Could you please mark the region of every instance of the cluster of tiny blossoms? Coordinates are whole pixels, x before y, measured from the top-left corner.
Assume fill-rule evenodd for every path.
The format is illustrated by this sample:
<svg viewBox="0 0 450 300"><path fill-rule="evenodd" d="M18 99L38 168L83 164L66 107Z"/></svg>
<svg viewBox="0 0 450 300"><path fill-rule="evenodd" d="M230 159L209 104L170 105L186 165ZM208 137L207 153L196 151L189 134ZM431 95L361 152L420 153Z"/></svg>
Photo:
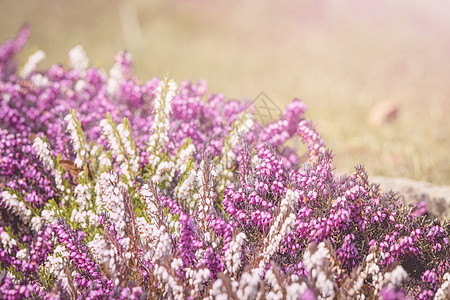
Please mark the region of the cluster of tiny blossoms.
<svg viewBox="0 0 450 300"><path fill-rule="evenodd" d="M206 82L174 84L173 80L153 78L143 83L133 73L130 53L122 52L116 56L114 65L109 72L91 66L84 50L80 45L69 51L69 66L55 65L44 71L37 68L46 55L38 50L21 69L14 58L26 42L29 32L25 26L16 38L6 41L0 47L0 299L38 298L43 299L375 299L448 299L450 295L450 266L449 223L437 221L421 207L418 214L414 206L404 206L393 194L385 193L371 183L363 168L358 166L353 174L336 177L333 171L333 156L310 121L305 118L306 105L298 100L293 100L272 124L260 124L252 118L250 104L227 99L222 95L208 93ZM297 139L305 145L306 153L292 147L291 139Z"/></svg>

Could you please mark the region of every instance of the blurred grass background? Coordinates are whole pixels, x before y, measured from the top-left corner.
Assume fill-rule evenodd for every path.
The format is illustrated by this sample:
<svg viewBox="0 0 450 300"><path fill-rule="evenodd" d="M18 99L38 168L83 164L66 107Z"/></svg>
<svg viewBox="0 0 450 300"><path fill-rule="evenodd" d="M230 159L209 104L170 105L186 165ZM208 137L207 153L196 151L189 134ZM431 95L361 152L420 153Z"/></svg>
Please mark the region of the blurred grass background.
<svg viewBox="0 0 450 300"><path fill-rule="evenodd" d="M313 121L326 143L336 155L335 166L340 170L351 172L356 164L363 164L372 175L398 176L440 184L450 184L450 117L450 2L442 0L422 1L418 0L344 1L323 0L239 1L211 1L201 0L179 1L146 0L125 1L99 0L83 1L37 0L31 1L1 0L0 5L0 41L12 37L24 22L31 26L31 38L23 54L22 59L40 48L48 55L42 69L58 62L67 63L67 52L77 44L83 44L92 64L108 69L112 66L115 54L124 48L132 53L136 72L142 80L168 73L177 81L207 79L211 91L235 99L253 99L263 90L281 109L296 96L309 106L307 117ZM388 102L398 106L399 114L393 122L375 126L368 123L368 116L379 103Z"/></svg>

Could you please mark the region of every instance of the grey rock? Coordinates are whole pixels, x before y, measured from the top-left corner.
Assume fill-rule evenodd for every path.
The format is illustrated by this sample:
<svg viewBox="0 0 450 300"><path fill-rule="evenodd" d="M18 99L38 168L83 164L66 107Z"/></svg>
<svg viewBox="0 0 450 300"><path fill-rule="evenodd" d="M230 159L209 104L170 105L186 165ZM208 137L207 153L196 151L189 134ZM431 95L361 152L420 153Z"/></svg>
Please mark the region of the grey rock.
<svg viewBox="0 0 450 300"><path fill-rule="evenodd" d="M439 186L424 182L420 182L404 178L394 178L378 176L369 176L369 181L379 184L381 189L385 192L393 191L398 195L403 202L407 204L425 201L429 214L433 215L441 219L445 218L450 219L450 186Z"/></svg>

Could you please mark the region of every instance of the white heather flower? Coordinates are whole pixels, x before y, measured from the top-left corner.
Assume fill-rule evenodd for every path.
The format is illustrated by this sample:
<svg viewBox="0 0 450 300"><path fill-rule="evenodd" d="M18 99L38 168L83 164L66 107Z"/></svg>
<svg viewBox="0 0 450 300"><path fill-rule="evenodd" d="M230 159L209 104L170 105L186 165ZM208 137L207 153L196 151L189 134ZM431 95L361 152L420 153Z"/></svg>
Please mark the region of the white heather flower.
<svg viewBox="0 0 450 300"><path fill-rule="evenodd" d="M122 240L125 236L125 228L129 220L126 220L125 215L124 202L125 200L121 191L121 190L126 188L124 184L120 180L116 174L106 172L99 175L97 183L95 187L96 195L97 214L99 214L103 211L107 212L112 222L115 226L118 235ZM128 250L127 247L124 249Z"/></svg>
<svg viewBox="0 0 450 300"><path fill-rule="evenodd" d="M72 213L70 220L79 224L83 229L87 228L88 224L96 224L98 217L99 216L89 209L91 206L91 199L92 195L89 187L85 184L78 184L74 190L75 201L78 205L78 209L75 208Z"/></svg>
<svg viewBox="0 0 450 300"><path fill-rule="evenodd" d="M154 168L156 168L160 161L161 150L162 146L168 143L169 139L167 133L170 125L169 121L169 117L172 111L172 99L176 96L177 85L173 80L169 80L166 78L160 82L156 90L156 93L154 101L154 118L151 130L151 135L148 142L147 153L149 153L149 164Z"/></svg>
<svg viewBox="0 0 450 300"><path fill-rule="evenodd" d="M107 82L107 92L112 95L114 95L118 90L120 86L121 81L124 80L125 75L124 72L124 68L121 62L121 60L117 60L117 55L116 57L116 61L112 68L111 68L109 72L109 76ZM128 51L124 53L119 53L119 56L124 54L124 56L123 60L127 61L131 61L131 55Z"/></svg>
<svg viewBox="0 0 450 300"><path fill-rule="evenodd" d="M11 194L7 191L3 191L1 194L0 201L3 205L13 213L18 216L26 223L30 222L31 215L31 211L27 208L25 203L19 200L15 194Z"/></svg>
<svg viewBox="0 0 450 300"><path fill-rule="evenodd" d="M210 224L206 221L206 217L210 212L210 210L213 205L215 196L214 191L214 181L217 177L217 173L215 169L214 162L211 160L202 160L198 169L196 179L197 185L198 187L194 195L194 200L196 200L199 220L199 226L203 232L207 232Z"/></svg>
<svg viewBox="0 0 450 300"><path fill-rule="evenodd" d="M228 295L224 286L223 283L222 278L221 280L220 278L215 281L214 282L211 289L210 290L210 296L214 297L212 298L215 299L226 300L228 299Z"/></svg>
<svg viewBox="0 0 450 300"><path fill-rule="evenodd" d="M99 164L99 169L102 170L107 169L107 168L111 167L112 163L110 159L108 157L103 151L99 156L98 158Z"/></svg>
<svg viewBox="0 0 450 300"><path fill-rule="evenodd" d="M280 204L279 212L272 225L271 226L268 234L265 238L263 243L265 247L260 254L261 260L258 267L260 274L264 269L266 264L269 260L272 255L278 250L279 245L285 236L290 232L292 227L295 223L296 219L296 215L291 212L288 215L289 210L293 211L297 202L299 196L297 191L287 190L286 195L282 200Z"/></svg>
<svg viewBox="0 0 450 300"><path fill-rule="evenodd" d="M47 259L44 265L44 269L49 273L54 275L57 278L62 280L63 287L66 288L68 287L68 277L64 269L64 264L68 261L70 256L66 246L62 245L58 245L54 250L52 254L48 255Z"/></svg>
<svg viewBox="0 0 450 300"><path fill-rule="evenodd" d="M26 63L20 72L20 76L23 78L27 78L30 74L34 72L39 64L41 62L46 58L46 54L41 50L37 50L34 54L30 55Z"/></svg>
<svg viewBox="0 0 450 300"><path fill-rule="evenodd" d="M239 269L241 263L242 247L245 242L247 238L245 234L246 233L240 232L230 243L229 248L226 250L225 255L226 265L228 272L232 274L236 274Z"/></svg>
<svg viewBox="0 0 450 300"><path fill-rule="evenodd" d="M25 248L23 249L22 249L16 253L16 257L21 260L24 261L27 256L28 250L29 249Z"/></svg>
<svg viewBox="0 0 450 300"><path fill-rule="evenodd" d="M43 221L41 217L37 216L34 216L31 220L31 226L32 230L36 231L40 231L39 230L41 226Z"/></svg>
<svg viewBox="0 0 450 300"><path fill-rule="evenodd" d="M176 217L169 213L167 216L169 220L171 220L168 227L172 233L173 238L179 238L181 235L181 230L182 226L180 222L175 219L175 218ZM208 240L206 234L205 235L205 240Z"/></svg>
<svg viewBox="0 0 450 300"><path fill-rule="evenodd" d="M88 216L86 211L82 210L78 211L75 207L75 209L73 209L70 219L73 222L75 222L79 224L81 228L86 229L87 227L87 220Z"/></svg>
<svg viewBox="0 0 450 300"><path fill-rule="evenodd" d="M71 110L71 111L64 119L67 123L67 132L69 132L71 141L75 152L76 156L74 163L78 169L82 169L83 166L87 158L88 153L90 152L88 146L85 141L82 135L81 125L76 119L75 115L75 111Z"/></svg>
<svg viewBox="0 0 450 300"><path fill-rule="evenodd" d="M175 167L175 163L172 161L162 161L157 167L157 169L155 173L152 177L152 181L157 184L164 182L171 182L173 179L175 175L176 168Z"/></svg>
<svg viewBox="0 0 450 300"><path fill-rule="evenodd" d="M183 262L181 258L174 258L171 263L171 267L173 270L177 270L182 268L183 266Z"/></svg>
<svg viewBox="0 0 450 300"><path fill-rule="evenodd" d="M170 254L172 250L172 245L170 235L165 231L160 231L159 238L157 242L154 254L152 258L151 262L153 262L157 261L166 256Z"/></svg>
<svg viewBox="0 0 450 300"><path fill-rule="evenodd" d="M325 259L327 262L330 256L329 250L325 247L325 245L322 241L318 246L316 251L312 254L309 250L305 252L303 260L303 266L309 271L313 270L312 269L320 267Z"/></svg>
<svg viewBox="0 0 450 300"><path fill-rule="evenodd" d="M132 140L132 135L130 131L128 122L124 120L117 127L115 123L112 119L111 115L108 112L107 118L102 120L99 125L102 127L102 134L108 141L112 153L120 167L121 172L127 179L129 181L133 179L139 169L139 158L136 152L134 143Z"/></svg>
<svg viewBox="0 0 450 300"><path fill-rule="evenodd" d="M57 188L62 192L66 191L63 183L62 172L57 169L55 169L55 165L51 155L48 143L43 140L42 138L38 137L36 137L33 143L33 148L35 149L38 156L45 166L49 168L53 173L55 181Z"/></svg>
<svg viewBox="0 0 450 300"><path fill-rule="evenodd" d="M57 224L57 217L55 215L54 211L46 209L44 209L41 214L42 219L49 224L53 225Z"/></svg>
<svg viewBox="0 0 450 300"><path fill-rule="evenodd" d="M11 94L7 93L3 93L2 98L5 103L8 103L9 102L11 98Z"/></svg>
<svg viewBox="0 0 450 300"><path fill-rule="evenodd" d="M194 297L201 292L202 288L204 284L210 277L210 270L206 268L198 269L185 268L185 276L188 281L189 285L189 286L193 286L193 289L191 289L191 296Z"/></svg>
<svg viewBox="0 0 450 300"><path fill-rule="evenodd" d="M442 300L447 299L449 298L445 298L450 294L450 273L448 272L444 274L442 283L435 295L435 300Z"/></svg>
<svg viewBox="0 0 450 300"><path fill-rule="evenodd" d="M347 292L349 296L359 298L362 296L364 297L364 295L360 295L362 286L363 286L364 282L364 281L367 277L365 270L362 270L361 267L358 267L357 274L358 272L358 277L352 282L352 286L350 287L349 288Z"/></svg>
<svg viewBox="0 0 450 300"><path fill-rule="evenodd" d="M123 73L122 73L120 65L116 64L110 69L107 84L107 90L109 94L114 95L117 91L119 88L119 84L123 79Z"/></svg>
<svg viewBox="0 0 450 300"><path fill-rule="evenodd" d="M39 88L45 88L49 86L49 82L48 78L39 73L35 74L34 73L31 77L31 81L33 84L35 86Z"/></svg>
<svg viewBox="0 0 450 300"><path fill-rule="evenodd" d="M395 269L390 272L388 272L384 273L384 285L386 285L393 288L395 287L399 287L402 281L406 279L408 276L407 272L404 269L401 265L398 265Z"/></svg>
<svg viewBox="0 0 450 300"><path fill-rule="evenodd" d="M316 286L321 292L323 299L333 299L335 295L334 284L327 276L323 268L324 264L328 264L329 262L330 254L328 249L322 241L313 254L309 249L305 252L303 260L303 266L307 269L310 276L316 282Z"/></svg>
<svg viewBox="0 0 450 300"><path fill-rule="evenodd" d="M195 169L191 169L187 175L187 177L182 183L179 187L176 192L179 199L183 199L186 200L190 199L190 195L196 188L197 177L197 173ZM192 207L196 204L192 201L188 201L188 204Z"/></svg>
<svg viewBox="0 0 450 300"><path fill-rule="evenodd" d="M38 137L36 137L33 142L33 147L36 151L37 154L39 158L43 163L43 164L51 169L55 168L54 167L54 163L50 153L50 151L48 143L43 140L42 138Z"/></svg>
<svg viewBox="0 0 450 300"><path fill-rule="evenodd" d="M157 264L155 266L155 274L158 278L161 283L165 286L165 291L168 293L172 293L174 299L184 299L183 292L183 287L177 282L176 278L172 276L164 266L161 266Z"/></svg>
<svg viewBox="0 0 450 300"><path fill-rule="evenodd" d="M372 277L372 284L374 287L374 296L378 296L380 291L383 286L384 278L382 273L378 264L380 259L381 256L382 258L383 253L379 251L378 246L374 244L372 252L369 253L366 258L366 268L365 270L367 275L371 275Z"/></svg>
<svg viewBox="0 0 450 300"><path fill-rule="evenodd" d="M140 217L136 218L136 224L137 226L140 239L140 240L145 241L146 239L150 240L153 236L152 232L153 232L154 228L153 230L152 224L147 223L147 219L146 221L144 217Z"/></svg>
<svg viewBox="0 0 450 300"><path fill-rule="evenodd" d="M119 135L121 144L122 145L124 150L124 154L128 157L128 163L127 168L129 168L132 173L132 174L136 174L138 172L139 166L139 158L136 152L134 143L132 140L132 136L128 123L123 122L117 126L117 131Z"/></svg>
<svg viewBox="0 0 450 300"><path fill-rule="evenodd" d="M140 191L140 195L144 198L148 213L151 217L155 216L157 214L158 210L157 206L155 204L157 200L155 195L153 189L150 188L148 184L146 184L141 187ZM153 221L156 223L156 220Z"/></svg>
<svg viewBox="0 0 450 300"><path fill-rule="evenodd" d="M232 125L232 129L228 135L225 139L222 149L222 155L220 161L217 166L221 177L217 189L222 192L230 182L232 175L231 169L233 162L236 158L233 151L239 143L239 136L247 133L253 128L254 124L252 117L249 113L244 112L241 114L241 118L237 119Z"/></svg>
<svg viewBox="0 0 450 300"><path fill-rule="evenodd" d="M0 237L1 243L4 249L6 249L9 254L11 254L11 250L13 246L17 246L17 243L15 239L11 238L9 234L8 233L4 231L2 231L0 235ZM3 228L1 229L3 230Z"/></svg>
<svg viewBox="0 0 450 300"><path fill-rule="evenodd" d="M71 67L77 70L82 74L85 72L89 65L89 60L83 46L79 45L78 45L69 51L69 62Z"/></svg>
<svg viewBox="0 0 450 300"><path fill-rule="evenodd" d="M296 282L295 282L287 286L286 287L286 300L293 300L300 299L307 289L307 286L305 282L303 282L300 284Z"/></svg>
<svg viewBox="0 0 450 300"><path fill-rule="evenodd" d="M117 270L115 257L117 254L117 249L113 248L109 248L103 236L102 236L97 233L91 242L88 242L87 245L94 257L99 263L108 266L110 274L115 274Z"/></svg>
<svg viewBox="0 0 450 300"><path fill-rule="evenodd" d="M79 184L75 187L74 192L75 196L75 200L78 204L80 209L82 210L86 210L89 206L92 195L91 196L90 188L85 184Z"/></svg>
<svg viewBox="0 0 450 300"><path fill-rule="evenodd" d="M60 191L64 193L65 191L65 187L63 183L63 181L62 172L60 170L56 169L54 169L53 173L56 185L56 186ZM65 196L63 193L64 197L66 197L69 195L65 194Z"/></svg>
<svg viewBox="0 0 450 300"><path fill-rule="evenodd" d="M82 79L79 79L76 83L74 88L75 88L76 93L77 92L79 92L83 91L86 85L86 81Z"/></svg>
<svg viewBox="0 0 450 300"><path fill-rule="evenodd" d="M187 163L192 156L196 153L196 149L194 145L190 143L187 147L179 151L177 155L175 168L181 172L181 174L185 172L187 167Z"/></svg>
<svg viewBox="0 0 450 300"><path fill-rule="evenodd" d="M254 269L249 272L245 272L242 274L240 279L238 288L236 292L238 299L256 299L256 297L258 290L258 286L260 279L260 275L258 271Z"/></svg>
<svg viewBox="0 0 450 300"><path fill-rule="evenodd" d="M149 252L148 250L143 256L144 260L146 260L147 261L151 259L153 254L154 250L153 244L155 244L156 236L159 234L160 230L153 224L148 224L144 217L140 217L136 218L136 224L138 229L138 233L140 238L139 240L145 245L148 245Z"/></svg>
<svg viewBox="0 0 450 300"><path fill-rule="evenodd" d="M147 212L150 217L153 224L157 224L158 222L157 214L159 213L156 196L154 193L157 192L147 184L146 184L141 187L140 192L141 197L143 197L147 208ZM176 221L174 217L170 214L164 217L165 224L168 224L168 229L172 232L174 237L180 236L181 232L181 226L180 222ZM165 226L158 229L162 232L164 232L167 230Z"/></svg>
<svg viewBox="0 0 450 300"><path fill-rule="evenodd" d="M126 186L119 178L117 174L105 172L99 175L99 177L95 186L97 213L98 214L106 212L110 220L114 225L117 234L120 239L120 243L125 252L124 254L125 258L129 258L132 256L131 249L130 240L126 233L127 224L130 222L129 217L125 212L125 202L126 200L122 191L127 190ZM83 220L89 219L91 222L95 220L95 214L87 212L77 212ZM109 260L110 268L115 268L115 261ZM73 217L76 218L77 214Z"/></svg>
<svg viewBox="0 0 450 300"><path fill-rule="evenodd" d="M98 219L98 215L95 214L92 210L88 210L87 213L87 223L90 224L96 224L96 223Z"/></svg>
<svg viewBox="0 0 450 300"><path fill-rule="evenodd" d="M253 155L252 158L252 165L255 166L260 165L262 161L261 158L257 155Z"/></svg>
<svg viewBox="0 0 450 300"><path fill-rule="evenodd" d="M279 283L272 269L269 269L265 274L265 278L271 287L271 289L268 293L267 298L277 300L279 300L283 299L283 295L282 288Z"/></svg>

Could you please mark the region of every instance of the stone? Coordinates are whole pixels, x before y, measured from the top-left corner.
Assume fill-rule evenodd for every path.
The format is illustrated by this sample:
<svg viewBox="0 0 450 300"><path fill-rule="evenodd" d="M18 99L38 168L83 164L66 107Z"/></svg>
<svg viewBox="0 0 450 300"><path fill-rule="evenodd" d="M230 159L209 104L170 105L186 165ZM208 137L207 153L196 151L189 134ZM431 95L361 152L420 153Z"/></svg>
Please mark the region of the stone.
<svg viewBox="0 0 450 300"><path fill-rule="evenodd" d="M368 118L368 122L373 126L378 126L394 121L398 116L400 109L400 105L393 101L385 101L379 103L373 108L369 114Z"/></svg>
<svg viewBox="0 0 450 300"><path fill-rule="evenodd" d="M394 178L378 176L369 176L369 181L380 185L380 188L385 192L394 191L404 203L407 204L417 203L425 201L428 211L428 213L440 219L450 218L450 186L443 186L433 185L427 182L420 182L405 178Z"/></svg>

